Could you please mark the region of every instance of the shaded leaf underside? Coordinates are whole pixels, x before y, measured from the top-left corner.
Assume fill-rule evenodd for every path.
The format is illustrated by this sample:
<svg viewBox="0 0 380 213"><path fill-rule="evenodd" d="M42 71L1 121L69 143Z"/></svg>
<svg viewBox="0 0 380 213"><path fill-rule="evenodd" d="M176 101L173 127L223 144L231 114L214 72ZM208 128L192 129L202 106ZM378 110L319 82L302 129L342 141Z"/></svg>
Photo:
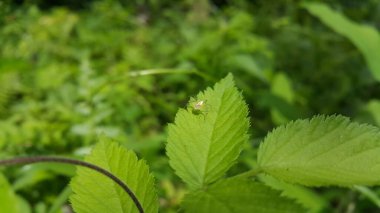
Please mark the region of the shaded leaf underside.
<svg viewBox="0 0 380 213"><path fill-rule="evenodd" d="M218 182L204 190L198 190L191 193L186 196L183 205L184 209L189 213L207 213L211 212L226 213L257 212L264 213L287 213L306 212L303 208L289 199L280 196L280 192L271 189L263 184L246 179L239 179L235 178L233 179L228 179Z"/></svg>

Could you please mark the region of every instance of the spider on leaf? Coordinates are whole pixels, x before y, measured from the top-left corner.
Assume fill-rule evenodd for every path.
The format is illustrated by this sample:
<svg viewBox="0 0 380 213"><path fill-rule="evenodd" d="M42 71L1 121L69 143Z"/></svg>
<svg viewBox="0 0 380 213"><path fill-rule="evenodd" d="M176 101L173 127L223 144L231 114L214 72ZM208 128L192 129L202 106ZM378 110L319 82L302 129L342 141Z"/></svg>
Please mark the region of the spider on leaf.
<svg viewBox="0 0 380 213"><path fill-rule="evenodd" d="M194 115L203 115L205 117L209 111L211 105L207 104L207 100L196 100L193 98L191 98L189 102L188 108L189 108Z"/></svg>

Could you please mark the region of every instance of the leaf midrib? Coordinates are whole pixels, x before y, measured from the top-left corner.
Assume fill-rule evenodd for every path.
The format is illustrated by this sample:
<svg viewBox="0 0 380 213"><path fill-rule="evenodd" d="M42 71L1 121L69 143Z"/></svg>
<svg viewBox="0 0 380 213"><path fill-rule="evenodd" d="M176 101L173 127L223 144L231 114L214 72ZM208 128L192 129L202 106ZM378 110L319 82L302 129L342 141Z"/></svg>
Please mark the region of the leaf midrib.
<svg viewBox="0 0 380 213"><path fill-rule="evenodd" d="M217 111L215 120L212 123L212 130L210 134L209 141L209 146L207 146L207 149L206 154L207 152L206 159L205 166L204 166L202 179L201 186L202 187L204 186L206 178L206 173L208 168L209 162L210 153L211 147L213 140L215 132L215 126L218 120L222 104L222 102L226 92L225 93L226 89L224 87L222 93L222 94L220 98L219 105Z"/></svg>
<svg viewBox="0 0 380 213"><path fill-rule="evenodd" d="M109 172L113 173L117 173L116 171L112 171L111 166L109 163L110 161L106 152L106 148L104 145L104 150L103 148L102 153L104 156L103 158L108 160L104 163L106 164L105 167ZM117 189L115 187L115 183L112 182L111 184L112 186L112 191L114 191L117 196L117 200L119 201L119 206L123 213L124 213L124 211L122 203L121 196ZM119 156L117 159L117 160L119 164ZM116 151L112 149L112 152ZM120 167L115 167L118 168ZM122 181L124 181L123 179Z"/></svg>

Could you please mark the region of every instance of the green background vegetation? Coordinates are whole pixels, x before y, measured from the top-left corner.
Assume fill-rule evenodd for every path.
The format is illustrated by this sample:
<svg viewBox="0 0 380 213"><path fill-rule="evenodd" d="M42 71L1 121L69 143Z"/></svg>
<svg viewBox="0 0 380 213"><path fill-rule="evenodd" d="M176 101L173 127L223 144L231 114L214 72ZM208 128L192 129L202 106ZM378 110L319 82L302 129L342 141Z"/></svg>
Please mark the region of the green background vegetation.
<svg viewBox="0 0 380 213"><path fill-rule="evenodd" d="M166 127L168 122L172 122L179 107L185 107L189 98L231 72L249 106L252 125L250 143L230 173L238 173L254 166L257 147L268 131L293 119L310 117L316 114L342 114L358 121L380 126L380 69L379 65L380 43L380 0L353 1L330 0L323 3L347 17L343 21L320 8L305 7L301 1L247 0L227 1L187 0L179 1L157 0L111 1L53 1L41 0L0 1L0 154L2 158L17 156L51 154L82 158L102 134L137 152L139 157L146 159L157 180L161 212L175 212L185 191L170 167L165 156ZM60 212L70 192L66 185L75 172L74 167L45 164L23 167L1 168L13 188L23 201L25 212ZM378 207L358 190L335 188L331 189L319 188L315 190L326 204L326 211L347 212L353 207L355 212L375 212ZM380 194L380 188L371 188L374 197ZM353 26L345 24L346 19L350 19Z"/></svg>

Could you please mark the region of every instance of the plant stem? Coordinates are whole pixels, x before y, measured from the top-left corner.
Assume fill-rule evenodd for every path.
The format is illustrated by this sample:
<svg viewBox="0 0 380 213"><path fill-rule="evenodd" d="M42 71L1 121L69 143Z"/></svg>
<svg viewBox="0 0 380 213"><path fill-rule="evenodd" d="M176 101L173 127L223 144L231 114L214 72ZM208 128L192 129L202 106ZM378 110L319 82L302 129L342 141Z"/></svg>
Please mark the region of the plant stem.
<svg viewBox="0 0 380 213"><path fill-rule="evenodd" d="M246 172L233 176L233 178L247 178L255 176L261 173L262 172L260 168L257 168L250 170Z"/></svg>
<svg viewBox="0 0 380 213"><path fill-rule="evenodd" d="M138 209L140 213L145 213L141 204L138 200L136 196L132 191L124 182L114 175L108 171L100 167L90 163L84 161L73 159L61 157L49 156L35 156L33 157L19 157L8 159L6 159L0 160L0 166L18 165L31 164L37 163L48 162L68 164L80 166L85 167L100 173L104 175L109 178L120 186L130 197L133 201L135 205Z"/></svg>
<svg viewBox="0 0 380 213"><path fill-rule="evenodd" d="M155 69L151 69L135 71L128 72L129 76L134 77L147 75L166 74L194 74L199 76L207 80L216 82L214 81L217 81L212 77L206 74L194 69L182 69L172 68L174 69L168 68L159 68Z"/></svg>
<svg viewBox="0 0 380 213"><path fill-rule="evenodd" d="M180 69L172 68L174 69L166 68L158 68L156 69L148 69L144 70L130 71L125 75L121 76L117 76L115 79L111 79L103 83L90 94L90 99L91 101L94 96L94 95L99 93L99 92L105 88L110 85L114 85L125 81L127 77L136 77L150 75L171 74L194 74L199 76L207 80L212 82L216 82L217 81L213 77L206 74L195 69Z"/></svg>

